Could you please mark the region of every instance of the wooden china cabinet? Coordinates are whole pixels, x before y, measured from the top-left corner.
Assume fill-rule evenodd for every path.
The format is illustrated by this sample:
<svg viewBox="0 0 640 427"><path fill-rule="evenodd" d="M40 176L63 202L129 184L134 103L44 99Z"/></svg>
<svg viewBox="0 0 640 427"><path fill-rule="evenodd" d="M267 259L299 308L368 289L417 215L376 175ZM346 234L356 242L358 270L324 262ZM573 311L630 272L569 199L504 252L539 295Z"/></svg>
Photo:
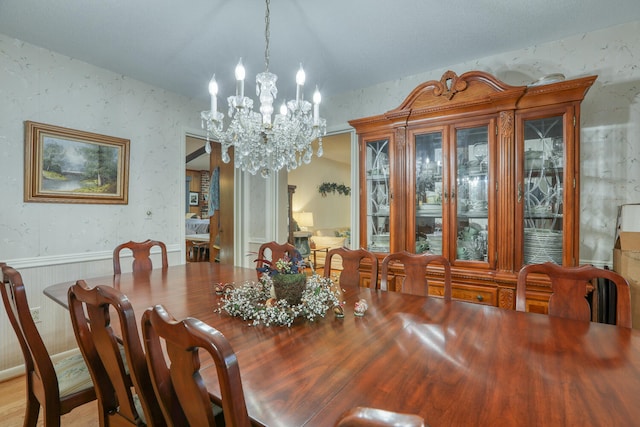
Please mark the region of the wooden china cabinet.
<svg viewBox="0 0 640 427"><path fill-rule="evenodd" d="M577 265L579 258L579 147L580 103L597 76L550 82L541 81L528 86L509 86L486 72L472 71L460 75L448 70L439 81L430 81L417 86L399 107L380 115L349 121L358 133L360 162L360 246L374 252L381 258L390 252L406 250L413 253L429 252L446 256L453 265L453 298L508 308L515 308L515 287L517 271L525 264L550 261L567 266ZM546 312L548 289L542 280L528 295L528 310ZM441 294L442 272L435 268L427 270L432 294ZM392 290L399 290L402 270L393 270Z"/></svg>

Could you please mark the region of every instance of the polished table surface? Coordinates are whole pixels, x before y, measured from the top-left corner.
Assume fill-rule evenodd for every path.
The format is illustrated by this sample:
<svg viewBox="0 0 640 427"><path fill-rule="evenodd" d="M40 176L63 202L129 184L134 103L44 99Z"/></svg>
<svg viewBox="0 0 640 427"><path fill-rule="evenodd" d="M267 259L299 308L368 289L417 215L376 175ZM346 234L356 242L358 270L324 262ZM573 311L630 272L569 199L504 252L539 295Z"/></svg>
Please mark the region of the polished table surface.
<svg viewBox="0 0 640 427"><path fill-rule="evenodd" d="M160 303L178 319L188 316L196 317L220 330L229 340L237 355L249 414L255 424L271 426L332 426L341 413L354 406L367 406L422 415L430 426L627 426L640 425L640 332L608 325L575 321L457 301L447 303L440 299L358 288L345 289L345 318L337 318L331 313L313 323L298 319L291 328L252 326L242 319L214 312L220 297L213 292L213 284L256 279L255 270L204 263L193 263L140 275L127 274L86 279L89 286L104 285L116 286L130 298L139 319L145 307ZM203 364L202 375L212 395L219 397L214 367ZM45 293L66 307L67 282L48 287ZM369 308L364 317L353 316L354 302L361 298L367 299Z"/></svg>

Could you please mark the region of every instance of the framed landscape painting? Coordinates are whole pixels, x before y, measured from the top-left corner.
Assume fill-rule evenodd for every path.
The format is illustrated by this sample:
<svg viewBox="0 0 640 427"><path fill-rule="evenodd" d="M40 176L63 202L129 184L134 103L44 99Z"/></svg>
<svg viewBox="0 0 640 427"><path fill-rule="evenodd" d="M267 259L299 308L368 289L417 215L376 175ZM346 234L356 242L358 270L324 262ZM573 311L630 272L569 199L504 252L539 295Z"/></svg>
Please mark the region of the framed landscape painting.
<svg viewBox="0 0 640 427"><path fill-rule="evenodd" d="M38 123L25 121L25 173L24 202L78 203L93 204L128 204L129 152L130 140Z"/></svg>

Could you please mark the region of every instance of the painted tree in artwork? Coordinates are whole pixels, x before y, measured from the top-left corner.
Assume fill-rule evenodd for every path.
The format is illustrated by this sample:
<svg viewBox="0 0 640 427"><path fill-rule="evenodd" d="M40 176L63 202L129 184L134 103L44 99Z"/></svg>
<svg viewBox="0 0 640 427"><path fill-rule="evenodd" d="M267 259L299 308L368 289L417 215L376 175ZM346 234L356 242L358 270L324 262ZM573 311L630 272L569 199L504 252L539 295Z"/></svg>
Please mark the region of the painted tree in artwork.
<svg viewBox="0 0 640 427"><path fill-rule="evenodd" d="M98 188L104 185L115 185L117 178L117 157L118 153L116 148L106 146L99 144L85 144L78 149L85 160L83 176L87 179L94 180Z"/></svg>
<svg viewBox="0 0 640 427"><path fill-rule="evenodd" d="M43 154L43 163L42 170L49 172L54 172L60 174L63 172L64 160L65 151L62 145L55 142L49 142L44 145Z"/></svg>

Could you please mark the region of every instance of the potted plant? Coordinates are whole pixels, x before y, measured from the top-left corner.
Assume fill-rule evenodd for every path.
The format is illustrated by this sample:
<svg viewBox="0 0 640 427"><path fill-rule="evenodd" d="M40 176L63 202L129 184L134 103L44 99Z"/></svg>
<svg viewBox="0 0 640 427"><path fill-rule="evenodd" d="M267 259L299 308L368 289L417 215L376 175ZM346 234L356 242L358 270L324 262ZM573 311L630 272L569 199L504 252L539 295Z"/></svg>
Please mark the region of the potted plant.
<svg viewBox="0 0 640 427"><path fill-rule="evenodd" d="M275 263L267 260L263 260L263 267L257 269L257 270L270 276L273 284L273 290L277 299L284 299L291 305L295 305L300 304L302 295L306 284L306 275L304 271L305 264L299 251L296 250L291 257L286 255L282 258L278 259Z"/></svg>
<svg viewBox="0 0 640 427"><path fill-rule="evenodd" d="M350 193L351 188L343 184L332 183L328 182L323 182L318 188L319 193L325 198L329 193L336 193L348 196Z"/></svg>

